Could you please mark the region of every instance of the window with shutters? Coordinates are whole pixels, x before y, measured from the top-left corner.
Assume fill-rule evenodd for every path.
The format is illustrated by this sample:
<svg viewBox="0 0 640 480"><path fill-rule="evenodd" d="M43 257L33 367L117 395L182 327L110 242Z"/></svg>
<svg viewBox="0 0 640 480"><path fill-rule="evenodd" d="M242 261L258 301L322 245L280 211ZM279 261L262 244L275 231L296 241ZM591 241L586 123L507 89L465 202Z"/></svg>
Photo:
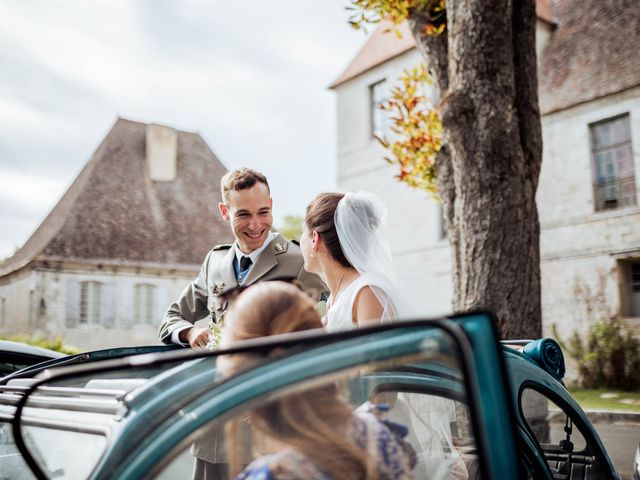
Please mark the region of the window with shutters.
<svg viewBox="0 0 640 480"><path fill-rule="evenodd" d="M79 324L100 324L100 313L102 284L100 282L92 281L80 282L80 301Z"/></svg>
<svg viewBox="0 0 640 480"><path fill-rule="evenodd" d="M630 121L629 114L601 121L590 125L591 150L592 154L594 201L596 211L632 206L637 204L634 163L632 148Z"/></svg>
<svg viewBox="0 0 640 480"><path fill-rule="evenodd" d="M144 284L136 284L134 292L134 323L141 324L153 324L157 323L157 319L153 315L155 303L156 288L154 285Z"/></svg>

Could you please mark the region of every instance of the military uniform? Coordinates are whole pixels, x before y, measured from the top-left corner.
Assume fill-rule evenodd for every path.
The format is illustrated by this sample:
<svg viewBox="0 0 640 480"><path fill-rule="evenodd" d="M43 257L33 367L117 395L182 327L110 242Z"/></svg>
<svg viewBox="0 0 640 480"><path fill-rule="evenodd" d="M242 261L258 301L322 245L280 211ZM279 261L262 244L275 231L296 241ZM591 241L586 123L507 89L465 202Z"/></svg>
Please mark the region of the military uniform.
<svg viewBox="0 0 640 480"><path fill-rule="evenodd" d="M238 286L234 263L236 255L234 245L218 245L207 254L198 277L189 283L176 302L170 305L161 323L159 333L160 339L166 343L171 343L172 332L193 326L196 321L209 317L212 321L217 322L221 319L227 308L227 304L219 294ZM318 298L326 291L326 287L318 276L306 272L303 267L303 260L300 248L296 243L287 240L278 233L259 256L242 282L243 287L261 281L288 277L297 279Z"/></svg>
<svg viewBox="0 0 640 480"><path fill-rule="evenodd" d="M304 270L302 254L299 245L277 234L259 255L245 277L237 274L235 245L220 245L215 247L207 254L197 278L188 284L176 302L170 305L160 325L159 336L164 343L171 343L172 332L193 326L196 321L209 317L213 322L219 322L228 308L222 294L238 286L238 277L243 278L242 285L246 286L262 281L283 278L296 278L318 298L326 292L326 287L319 277ZM193 478L207 480L211 478L227 478L227 457L224 445L224 434L219 425L192 445L192 453L196 458Z"/></svg>

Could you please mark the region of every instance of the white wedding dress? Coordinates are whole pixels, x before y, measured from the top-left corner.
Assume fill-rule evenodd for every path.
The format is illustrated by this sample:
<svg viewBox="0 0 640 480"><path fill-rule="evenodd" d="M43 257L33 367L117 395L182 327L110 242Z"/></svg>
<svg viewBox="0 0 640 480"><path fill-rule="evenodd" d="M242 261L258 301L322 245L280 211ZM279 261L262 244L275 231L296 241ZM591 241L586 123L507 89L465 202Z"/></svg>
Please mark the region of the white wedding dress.
<svg viewBox="0 0 640 480"><path fill-rule="evenodd" d="M357 328L357 324L353 322L353 309L356 298L359 292L365 287L370 287L384 308L384 313L388 318L381 319L381 323L397 318L397 308L389 298L385 291L385 287L387 280L379 275L371 274L362 274L349 284L345 286L332 303L327 306L325 322L325 328L330 332L342 331Z"/></svg>
<svg viewBox="0 0 640 480"><path fill-rule="evenodd" d="M389 413L388 418L409 428L409 440L416 450L418 462L414 471L415 478L467 480L468 476L466 468L452 442L450 423L456 420L454 402L448 399L431 395L427 396L415 393L399 392L396 396L393 407ZM385 302L384 313L390 315L383 321L393 321L396 317L391 316L396 312L396 308L383 289L387 282L385 278L371 274L363 274L342 289L332 304L328 306L325 319L325 328L330 332L350 330L359 327L353 320L353 309L356 297L362 288L371 287L379 300Z"/></svg>
<svg viewBox="0 0 640 480"><path fill-rule="evenodd" d="M354 304L359 292L369 286L384 309L379 323L386 323L401 319L416 318L414 308L394 279L390 251L383 229L386 219L386 209L377 197L367 192L348 193L340 200L334 216L334 220L341 248L347 259L360 275L342 289L327 307L324 323L329 333L357 328L353 314ZM389 415L390 419L409 427L409 438L417 452L418 460L414 474L416 478L464 480L468 478L467 470L452 442L450 423L455 421L455 405L453 401L445 398L415 393L398 392Z"/></svg>

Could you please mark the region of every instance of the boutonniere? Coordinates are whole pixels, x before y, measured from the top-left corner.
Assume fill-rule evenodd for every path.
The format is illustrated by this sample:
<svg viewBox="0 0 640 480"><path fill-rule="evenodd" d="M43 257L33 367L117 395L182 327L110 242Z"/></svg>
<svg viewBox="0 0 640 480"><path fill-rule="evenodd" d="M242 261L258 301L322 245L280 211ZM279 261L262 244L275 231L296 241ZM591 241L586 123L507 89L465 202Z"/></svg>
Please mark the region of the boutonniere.
<svg viewBox="0 0 640 480"><path fill-rule="evenodd" d="M225 286L225 283L223 282L216 282L215 285L212 286L212 293L216 295L217 295L221 294L224 290Z"/></svg>

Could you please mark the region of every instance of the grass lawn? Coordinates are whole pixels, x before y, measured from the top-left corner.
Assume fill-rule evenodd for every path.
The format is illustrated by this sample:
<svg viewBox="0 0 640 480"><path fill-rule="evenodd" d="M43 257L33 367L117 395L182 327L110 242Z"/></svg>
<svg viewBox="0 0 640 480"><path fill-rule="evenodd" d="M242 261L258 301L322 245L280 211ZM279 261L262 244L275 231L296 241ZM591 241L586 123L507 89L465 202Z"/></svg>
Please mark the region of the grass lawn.
<svg viewBox="0 0 640 480"><path fill-rule="evenodd" d="M575 389L570 389L570 392L574 398L581 406L585 410L599 409L602 410L615 410L636 412L640 412L640 391L629 392L610 389L584 390Z"/></svg>

